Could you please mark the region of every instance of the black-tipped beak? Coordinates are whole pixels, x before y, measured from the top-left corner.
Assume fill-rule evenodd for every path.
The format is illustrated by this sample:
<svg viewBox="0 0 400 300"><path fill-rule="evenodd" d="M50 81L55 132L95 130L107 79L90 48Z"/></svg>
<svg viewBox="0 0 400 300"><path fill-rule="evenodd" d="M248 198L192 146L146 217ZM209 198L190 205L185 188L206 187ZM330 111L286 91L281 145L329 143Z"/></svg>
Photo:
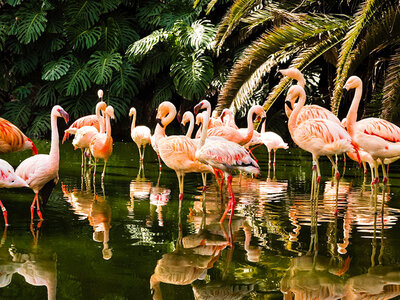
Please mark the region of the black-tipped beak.
<svg viewBox="0 0 400 300"><path fill-rule="evenodd" d="M347 87L345 86L343 86L342 91L344 93L348 91Z"/></svg>
<svg viewBox="0 0 400 300"><path fill-rule="evenodd" d="M160 118L156 118L156 123L158 124L163 128L164 128L164 124L163 126L162 122Z"/></svg>
<svg viewBox="0 0 400 300"><path fill-rule="evenodd" d="M69 116L68 114L65 110L61 110L59 111L64 120L65 120L66 124L68 124L69 120Z"/></svg>
<svg viewBox="0 0 400 300"><path fill-rule="evenodd" d="M286 100L285 103L288 107L289 109L293 110L292 105L290 101Z"/></svg>
<svg viewBox="0 0 400 300"><path fill-rule="evenodd" d="M200 111L202 104L201 103L197 104L194 108L194 111L195 115L198 114L199 110Z"/></svg>
<svg viewBox="0 0 400 300"><path fill-rule="evenodd" d="M224 121L224 117L225 113L224 113L222 114L221 114L220 118L223 123Z"/></svg>

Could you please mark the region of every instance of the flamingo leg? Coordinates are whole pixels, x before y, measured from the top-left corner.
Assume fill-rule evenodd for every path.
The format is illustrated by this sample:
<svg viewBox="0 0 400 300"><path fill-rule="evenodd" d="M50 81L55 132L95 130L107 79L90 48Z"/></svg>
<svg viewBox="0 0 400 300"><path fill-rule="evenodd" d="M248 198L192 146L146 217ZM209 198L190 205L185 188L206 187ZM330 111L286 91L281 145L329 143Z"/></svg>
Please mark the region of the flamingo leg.
<svg viewBox="0 0 400 300"><path fill-rule="evenodd" d="M184 180L184 174L178 173L177 174L179 186L179 199L181 202L183 198L183 194Z"/></svg>
<svg viewBox="0 0 400 300"><path fill-rule="evenodd" d="M270 149L268 149L269 159L268 167L269 166L270 168L271 162L271 153Z"/></svg>
<svg viewBox="0 0 400 300"><path fill-rule="evenodd" d="M143 162L144 158L146 145L145 143L143 146L143 149L141 159Z"/></svg>
<svg viewBox="0 0 400 300"><path fill-rule="evenodd" d="M104 163L104 165L102 174L101 179L103 183L104 179L106 168L107 161L105 158Z"/></svg>
<svg viewBox="0 0 400 300"><path fill-rule="evenodd" d="M207 173L201 173L203 185L203 192L205 191L207 186L206 187L207 181Z"/></svg>
<svg viewBox="0 0 400 300"><path fill-rule="evenodd" d="M38 193L37 196L34 198L36 198L37 210L37 214L41 222L43 219L43 217L41 211L40 212L39 200Z"/></svg>
<svg viewBox="0 0 400 300"><path fill-rule="evenodd" d="M346 155L347 154L343 153L343 164L344 162L343 168L343 172L342 176L344 176L346 168Z"/></svg>
<svg viewBox="0 0 400 300"><path fill-rule="evenodd" d="M84 169L85 164L84 163L84 159L85 161L84 156L84 150L85 149L81 148L82 158L81 157L82 163L81 164L81 168Z"/></svg>
<svg viewBox="0 0 400 300"><path fill-rule="evenodd" d="M328 156L328 157L332 164L332 166L335 170L336 186L336 194L335 201L336 205L335 210L335 216L337 216L338 212L338 196L339 186L340 174L338 170L337 163L333 160L331 156Z"/></svg>
<svg viewBox="0 0 400 300"><path fill-rule="evenodd" d="M159 154L157 154L159 163L159 170L161 171L162 168L161 159Z"/></svg>
<svg viewBox="0 0 400 300"><path fill-rule="evenodd" d="M95 159L94 168L93 176L95 179L96 174L97 164L97 159Z"/></svg>
<svg viewBox="0 0 400 300"><path fill-rule="evenodd" d="M381 209L382 215L384 214L384 210L385 196L386 190L388 179L388 177L385 166L382 160L382 164L383 178L383 185L384 183L383 191L382 204Z"/></svg>
<svg viewBox="0 0 400 300"><path fill-rule="evenodd" d="M30 208L31 212L31 222L33 219L34 211L36 199L38 196L37 192L36 194L35 192L35 196L32 203Z"/></svg>
<svg viewBox="0 0 400 300"><path fill-rule="evenodd" d="M229 225L231 225L233 214L234 214L235 204L236 203L235 198L233 193L232 184L232 175L229 175L227 178L228 190L230 197L227 207L223 215L220 220L220 223L223 223L229 210L231 210Z"/></svg>
<svg viewBox="0 0 400 300"><path fill-rule="evenodd" d="M138 145L138 149L139 153L140 161L143 161L142 157L141 146L142 145Z"/></svg>
<svg viewBox="0 0 400 300"><path fill-rule="evenodd" d="M372 183L372 187L374 190L374 203L375 215L377 212L377 195L379 184L379 165L377 160L374 160L374 173L375 177Z"/></svg>
<svg viewBox="0 0 400 300"><path fill-rule="evenodd" d="M1 200L0 201L0 206L3 213L5 224L5 226L8 226L9 225L7 219L7 211Z"/></svg>
<svg viewBox="0 0 400 300"><path fill-rule="evenodd" d="M273 166L273 175L274 173L273 177L275 178L275 172L276 168L275 170L276 162L276 151L278 150L274 149L274 153Z"/></svg>

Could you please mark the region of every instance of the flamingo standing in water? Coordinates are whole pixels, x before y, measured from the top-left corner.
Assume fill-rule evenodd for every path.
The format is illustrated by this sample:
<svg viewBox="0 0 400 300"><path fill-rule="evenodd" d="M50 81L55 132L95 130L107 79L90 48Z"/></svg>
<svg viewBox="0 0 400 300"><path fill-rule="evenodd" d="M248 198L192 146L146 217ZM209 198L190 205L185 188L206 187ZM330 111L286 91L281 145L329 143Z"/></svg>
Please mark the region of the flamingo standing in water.
<svg viewBox="0 0 400 300"><path fill-rule="evenodd" d="M0 159L0 188L10 188L25 187L29 187L27 183L20 177L16 175L13 168L7 161ZM8 225L6 208L0 200L0 206L3 213L5 223L6 227Z"/></svg>
<svg viewBox="0 0 400 300"><path fill-rule="evenodd" d="M313 161L316 167L318 176L317 181L319 184L321 176L318 160L320 156L327 156L331 162L336 171L337 191L339 187L340 174L338 170L337 165L332 158L333 155L339 154L355 150L358 150L351 137L343 127L332 121L325 119L312 119L306 120L299 124L297 122L297 116L304 106L306 99L306 95L304 89L296 84L289 89L285 103L291 109L292 98L298 98L299 101L289 117L288 128L294 142L301 148L311 153L313 157Z"/></svg>
<svg viewBox="0 0 400 300"><path fill-rule="evenodd" d="M24 150L31 149L33 154L34 155L38 154L37 148L33 142L29 138L24 135L20 129L10 122L0 117L0 154L3 154L11 152L15 152Z"/></svg>
<svg viewBox="0 0 400 300"><path fill-rule="evenodd" d="M91 140L99 131L96 127L92 125L93 126L83 126L79 128L71 128L69 133L74 133L75 135L72 143L75 149L80 148L82 152L82 163L81 167L84 168L85 164L85 152L89 149L89 145ZM100 129L100 132L104 132L104 118L100 115L100 111L104 112L107 106L106 102L101 101L96 104L96 115Z"/></svg>
<svg viewBox="0 0 400 300"><path fill-rule="evenodd" d="M186 173L197 172L202 173L203 185L205 189L206 183L206 173L213 172L212 168L196 159L195 155L197 148L196 144L190 137L184 136L170 136L166 137L162 137L158 142L158 145L161 158L167 166L175 171L178 178L180 194L179 195L179 200L183 200L184 177ZM165 131L165 127L176 117L176 107L171 103L167 101L161 103L158 109L157 116L157 122Z"/></svg>
<svg viewBox="0 0 400 300"><path fill-rule="evenodd" d="M35 205L35 201L37 206L37 213L41 221L44 219L40 210L38 197L39 191L49 182L53 180L56 184L58 180L59 160L59 136L57 124L57 118L60 117L64 118L65 122L68 123L69 115L61 106L57 105L52 108L51 115L51 146L49 155L44 154L36 155L28 158L21 162L21 164L16 168L15 174L25 180L26 182L36 195L31 205L31 222L33 219Z"/></svg>
<svg viewBox="0 0 400 300"><path fill-rule="evenodd" d="M212 139L207 142L208 123L211 112L211 104L206 100L204 100L194 107L195 114L201 109L206 109L207 113L203 122L202 135L195 156L199 161L209 165L214 168L223 172L227 180L230 199L226 209L220 221L222 223L230 209L231 211L229 225L231 223L236 201L233 193L232 184L232 172L235 170L243 171L248 173L259 174L260 170L257 163L243 147L234 142L223 139ZM261 109L259 113L261 117L265 117L265 112Z"/></svg>
<svg viewBox="0 0 400 300"><path fill-rule="evenodd" d="M136 144L139 150L140 160L142 163L144 158L145 148L147 144L151 143L151 133L150 129L146 126L136 126L135 128L136 116L136 110L133 106L130 110L129 115L133 117L131 127L131 135L132 139ZM141 147L143 147L143 152L141 151Z"/></svg>
<svg viewBox="0 0 400 300"><path fill-rule="evenodd" d="M360 78L356 76L351 76L347 81L344 87L346 90L355 89L354 97L346 118L347 129L350 135L361 148L370 154L374 162L375 178L371 184L373 185L379 183L379 176L378 169L379 163L380 161L383 165L385 161L390 164L389 160L400 158L400 128L391 122L378 118L369 118L363 119L357 122L357 112L362 93L362 82ZM388 179L384 164L382 168L384 177L383 180L384 185L386 185Z"/></svg>
<svg viewBox="0 0 400 300"><path fill-rule="evenodd" d="M95 164L93 176L95 180L97 161L100 159L104 159L104 165L102 174L101 179L104 180L105 173L107 161L112 154L113 146L113 140L111 136L111 129L110 118L114 119L115 118L114 114L114 110L112 106L108 106L105 111L106 121L106 125L105 132L98 133L91 139L89 147L92 155L95 159Z"/></svg>
<svg viewBox="0 0 400 300"><path fill-rule="evenodd" d="M75 134L76 130L84 126L94 126L99 132L100 130L100 123L97 114L93 115L88 115L80 118L73 122L69 128L64 131L64 136L62 142L63 143L69 138L69 134ZM100 100L102 103L103 95L103 90L99 89L97 93Z"/></svg>

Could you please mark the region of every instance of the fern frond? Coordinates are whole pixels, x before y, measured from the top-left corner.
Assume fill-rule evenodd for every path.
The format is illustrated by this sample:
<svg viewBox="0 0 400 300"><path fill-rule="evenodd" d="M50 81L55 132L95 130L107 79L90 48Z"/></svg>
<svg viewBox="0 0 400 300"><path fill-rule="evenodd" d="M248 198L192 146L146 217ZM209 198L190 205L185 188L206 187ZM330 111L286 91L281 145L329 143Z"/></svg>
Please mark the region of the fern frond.
<svg viewBox="0 0 400 300"><path fill-rule="evenodd" d="M91 82L88 67L86 64L79 63L76 59L73 64L69 69L66 75L60 80L61 92L63 94L66 96L77 96L84 92L91 87Z"/></svg>
<svg viewBox="0 0 400 300"><path fill-rule="evenodd" d="M137 83L135 83L139 81L140 76L137 69L132 66L128 61L124 60L123 61L120 68L115 74L111 83L110 90L113 95L120 97L127 97L132 98L138 91Z"/></svg>
<svg viewBox="0 0 400 300"><path fill-rule="evenodd" d="M18 16L17 25L17 30L16 35L19 41L24 44L28 44L37 40L42 34L45 30L47 21L47 12L40 8L28 6L24 6L17 11L17 18Z"/></svg>
<svg viewBox="0 0 400 300"><path fill-rule="evenodd" d="M35 117L32 122L27 132L28 136L33 136L38 137L43 136L48 132L50 131L51 126L48 112L47 111L43 111L35 114Z"/></svg>
<svg viewBox="0 0 400 300"><path fill-rule="evenodd" d="M112 76L113 70L119 70L120 66L122 62L122 58L120 54L116 52L98 51L92 54L88 63L88 64L91 69L90 74L90 78L97 84L103 85L110 82Z"/></svg>
<svg viewBox="0 0 400 300"><path fill-rule="evenodd" d="M157 45L165 41L169 38L169 33L162 29L161 29L151 33L151 34L146 37L139 40L129 46L126 52L126 54L130 59L136 63L140 62L146 54L150 52Z"/></svg>
<svg viewBox="0 0 400 300"><path fill-rule="evenodd" d="M5 113L1 116L16 125L17 127L24 128L27 126L31 112L29 105L26 101L14 101L10 102L6 102L4 105Z"/></svg>
<svg viewBox="0 0 400 300"><path fill-rule="evenodd" d="M173 79L175 87L178 93L179 94L186 99L191 100L199 99L203 96L213 77L213 64L211 58L203 55L201 51L197 51L196 53L184 54L182 53L179 59L175 63L171 65L171 75Z"/></svg>
<svg viewBox="0 0 400 300"><path fill-rule="evenodd" d="M59 58L59 59L55 61L51 61L45 64L43 67L42 79L48 81L54 81L59 79L67 73L69 69L73 62L71 54L66 56L63 56Z"/></svg>

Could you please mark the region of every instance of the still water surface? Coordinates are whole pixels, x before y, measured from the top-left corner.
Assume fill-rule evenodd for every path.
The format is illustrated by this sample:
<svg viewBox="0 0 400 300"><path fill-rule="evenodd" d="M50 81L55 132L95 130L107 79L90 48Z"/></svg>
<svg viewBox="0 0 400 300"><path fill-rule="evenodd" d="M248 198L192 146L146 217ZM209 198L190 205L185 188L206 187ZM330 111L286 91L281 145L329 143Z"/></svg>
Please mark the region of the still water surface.
<svg viewBox="0 0 400 300"><path fill-rule="evenodd" d="M355 163L349 162L340 186L337 218L335 214L335 186L331 179L331 168L328 161L322 161L322 176L318 205L310 205L311 156L298 150L278 151L276 175L268 178L267 151L260 147L255 152L262 169L261 177L253 178L235 176L234 191L238 201L231 228L226 223L221 226L218 221L224 208L214 179L209 175L207 192L202 193L200 174L188 174L185 178L185 195L179 215L178 184L175 173L164 166L160 176L156 154L147 148L143 170L139 170L137 147L132 143L115 143L114 152L109 162L103 190L98 176L95 188L89 177L81 177L80 151L73 151L70 144L61 145L60 179L44 211L44 220L40 227L36 219L32 232L30 228L30 205L34 195L30 189L1 190L1 199L6 206L11 226L3 234L0 247L0 299L260 299L329 299L394 298L400 294L400 184L400 168L395 163L391 168L390 190L384 204L384 214L374 214L369 177L364 185L362 171ZM24 152L1 156L15 166L30 153ZM36 141L40 153L48 153L48 141ZM379 209L383 200L381 195L377 200Z"/></svg>

